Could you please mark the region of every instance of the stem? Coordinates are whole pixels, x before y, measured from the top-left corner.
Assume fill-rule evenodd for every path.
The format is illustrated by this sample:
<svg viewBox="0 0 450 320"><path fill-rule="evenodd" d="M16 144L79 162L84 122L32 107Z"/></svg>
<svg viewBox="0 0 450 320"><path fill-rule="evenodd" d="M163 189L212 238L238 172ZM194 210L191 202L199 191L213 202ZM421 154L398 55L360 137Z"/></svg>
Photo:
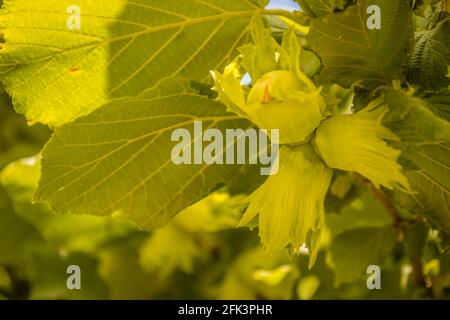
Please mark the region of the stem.
<svg viewBox="0 0 450 320"><path fill-rule="evenodd" d="M404 234L403 226L404 220L399 213L397 209L393 204L386 194L380 189L378 189L372 184L370 184L370 189L374 196L384 207L391 217L393 221L394 227L398 230L400 239L403 239L403 232Z"/></svg>
<svg viewBox="0 0 450 320"><path fill-rule="evenodd" d="M420 257L412 257L410 258L410 262L412 269L412 274L414 281L415 285L421 287L428 287L427 282L423 273L423 267L422 262Z"/></svg>
<svg viewBox="0 0 450 320"><path fill-rule="evenodd" d="M398 233L399 240L403 240L404 236L404 230L403 226L406 221L403 218L395 206L386 194L381 189L377 189L372 183L363 177L357 174L357 177L361 182L363 184L371 191L373 195L383 206L392 218L394 227L395 227Z"/></svg>
<svg viewBox="0 0 450 320"><path fill-rule="evenodd" d="M387 195L381 189L377 189L372 183L363 177L357 174L358 179L365 185L368 187L374 196L384 207L391 217L393 221L394 226L398 233L398 239L403 242L405 230L404 228L406 223L411 223L412 221L404 219L400 214L398 210ZM420 257L409 257L410 262L412 269L412 273L415 285L429 289L431 285L424 275L422 262Z"/></svg>

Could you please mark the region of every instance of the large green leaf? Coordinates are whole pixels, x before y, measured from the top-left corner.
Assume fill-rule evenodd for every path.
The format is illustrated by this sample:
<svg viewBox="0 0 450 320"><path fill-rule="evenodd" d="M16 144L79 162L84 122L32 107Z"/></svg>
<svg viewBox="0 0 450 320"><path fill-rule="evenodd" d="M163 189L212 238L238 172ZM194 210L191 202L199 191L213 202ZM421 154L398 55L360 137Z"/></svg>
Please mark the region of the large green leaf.
<svg viewBox="0 0 450 320"><path fill-rule="evenodd" d="M252 124L226 112L224 106L203 96L199 96L187 89L184 82L168 81L162 83L159 87L148 91L134 98L124 98L107 104L91 114L57 130L43 152L42 169L42 176L36 198L49 203L56 212L86 213L103 216L113 214L133 220L145 228L163 224L176 213L210 193L217 184L226 183L239 173L240 165L175 165L171 160L172 149L177 143L171 141L171 133L178 128L185 128L189 130L194 141L202 138L193 134L194 121L203 121L203 128L212 127L219 129L224 133L225 129L239 128L248 129ZM228 148L234 148L234 145L224 146L223 153Z"/></svg>
<svg viewBox="0 0 450 320"><path fill-rule="evenodd" d="M349 7L342 13L330 14L312 21L311 28L308 38L312 47L322 59L324 65L323 74L326 80L348 87L358 81L367 86L373 86L390 83L391 79L402 79L402 67L407 57L413 35L412 30L412 16L408 1L402 0L360 0L354 5ZM369 5L378 5L381 10L381 29L369 30L365 24L370 15L366 13Z"/></svg>
<svg viewBox="0 0 450 320"><path fill-rule="evenodd" d="M12 95L17 112L24 113L31 122L40 122L56 127L93 110L113 98L136 95L153 86L164 77L178 76L201 81L208 77L209 70L219 69L231 59L237 46L246 38L251 18L261 12L264 0L182 0L172 1L150 0L80 0L75 2L71 0L9 0L0 12L0 30L5 41L0 52L0 68L16 67L2 78L8 92ZM68 30L67 21L71 15L67 13L68 8L75 4L81 9L81 30Z"/></svg>

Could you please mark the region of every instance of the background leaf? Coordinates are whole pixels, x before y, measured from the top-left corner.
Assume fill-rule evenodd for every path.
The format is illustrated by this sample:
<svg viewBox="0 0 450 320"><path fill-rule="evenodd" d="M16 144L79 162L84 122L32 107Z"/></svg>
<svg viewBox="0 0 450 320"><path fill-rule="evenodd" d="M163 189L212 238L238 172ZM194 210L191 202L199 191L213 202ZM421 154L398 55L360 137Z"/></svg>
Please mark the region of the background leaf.
<svg viewBox="0 0 450 320"><path fill-rule="evenodd" d="M450 80L447 75L450 62L450 13L449 16L438 24L434 29L416 33L416 41L413 54L409 64L408 77L408 81L429 90L437 90L450 86Z"/></svg>
<svg viewBox="0 0 450 320"><path fill-rule="evenodd" d="M357 82L370 87L389 83L394 79L400 79L404 78L401 72L407 57L413 35L411 12L408 2L403 0L358 0L355 5L350 6L343 12L331 14L317 19L313 19L308 37L308 41L321 58L324 66L322 73L326 80L337 83L345 87L349 87ZM381 30L368 30L366 23L369 16L366 12L369 5L378 5L381 9Z"/></svg>
<svg viewBox="0 0 450 320"><path fill-rule="evenodd" d="M361 276L366 270L369 265L380 265L383 259L392 248L395 243L395 230L391 227L385 228L368 228L356 229L344 232L337 236L332 243L330 249L332 258L335 268L337 283L346 282L350 282Z"/></svg>
<svg viewBox="0 0 450 320"><path fill-rule="evenodd" d="M0 184L0 263L3 263L11 261L15 261L24 257L28 250L30 250L31 246L39 244L42 239L34 226L16 214L5 191Z"/></svg>
<svg viewBox="0 0 450 320"><path fill-rule="evenodd" d="M122 238L129 235L138 233L137 227L132 223L114 220L109 217L99 217L83 215L78 216L70 215L66 215L62 216L53 214L48 207L42 204L33 204L31 200L33 195L36 190L40 176L40 160L36 157L32 157L13 162L0 172L0 182L11 202L11 206L14 210L17 216L29 223L38 231L40 236L48 242L59 246L61 250L70 251L88 252L92 253L102 246L117 239Z"/></svg>
<svg viewBox="0 0 450 320"><path fill-rule="evenodd" d="M386 101L394 111L388 114L385 120L386 124L401 138L402 142L399 146L403 151L401 157L406 175L415 194L407 194L399 191L395 193L395 198L400 205L414 213L423 215L428 218L431 223L442 230L450 232L450 150L449 143L442 139L441 132L444 136L449 134L447 113L450 103L448 96L437 96L426 100L416 97L411 97L401 92L391 91L386 95ZM404 110L398 113L394 110ZM399 114L404 116L399 118ZM441 115L446 118L438 117Z"/></svg>
<svg viewBox="0 0 450 320"><path fill-rule="evenodd" d="M30 276L35 286L31 287L30 299L51 299L55 300L68 299L81 300L85 299L89 300L104 299L108 296L107 288L100 277L97 267L99 262L96 258L83 253L73 253L65 255L43 247L37 252L33 253L34 258L28 266L30 272ZM81 290L67 290L67 276L66 270L69 265L75 265L79 266L81 270L82 282Z"/></svg>

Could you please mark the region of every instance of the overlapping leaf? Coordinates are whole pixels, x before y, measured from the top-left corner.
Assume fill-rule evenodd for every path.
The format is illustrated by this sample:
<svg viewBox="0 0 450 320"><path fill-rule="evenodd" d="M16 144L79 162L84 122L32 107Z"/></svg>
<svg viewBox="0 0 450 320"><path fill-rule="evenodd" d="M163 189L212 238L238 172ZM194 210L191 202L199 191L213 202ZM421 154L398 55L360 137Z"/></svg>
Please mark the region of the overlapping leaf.
<svg viewBox="0 0 450 320"><path fill-rule="evenodd" d="M424 215L436 226L450 233L450 149L449 144L444 138L449 135L447 111L450 105L450 101L446 95L436 96L425 100L408 96L391 90L386 97L387 103L394 109L414 107L403 114L406 116L402 119L398 117L398 113L392 113L385 119L387 123L402 140L401 148L403 149L402 158L411 187L416 193L411 194L397 193L396 197L400 204L413 212ZM435 111L434 115L431 110Z"/></svg>
<svg viewBox="0 0 450 320"><path fill-rule="evenodd" d="M26 115L27 119L33 122L40 122L56 127L94 110L112 98L135 95L154 85L163 78L175 75L195 80L203 80L208 77L209 70L218 69L229 61L239 43L246 37L250 21L264 6L264 0L182 0L172 1L150 0L80 0L75 3L72 0L8 0L0 12L0 32L5 41L0 51L0 69L11 71L2 77L6 88L13 98L16 110ZM81 12L80 30L69 30L67 23L71 13L66 12L74 3L78 6Z"/></svg>
<svg viewBox="0 0 450 320"><path fill-rule="evenodd" d="M162 224L182 209L206 196L218 184L227 182L237 174L241 168L237 165L175 165L171 159L171 152L176 143L171 141L171 133L178 128L185 128L191 131L192 141L203 138L192 133L194 121L203 121L203 128L213 127L222 131L233 128L248 128L252 124L226 112L224 106L203 96L198 95L187 89L185 82L169 81L164 82L158 87L133 98L124 98L110 103L69 125L57 130L50 142L43 151L42 176L36 198L45 202L49 202L55 211L79 214L86 213L103 216L114 214L133 220L146 228ZM224 154L227 148L234 148L234 145L224 145Z"/></svg>
<svg viewBox="0 0 450 320"><path fill-rule="evenodd" d="M359 0L356 4L349 7L342 13L330 14L312 21L311 30L308 36L310 44L322 59L324 65L323 74L326 80L348 87L357 82L367 86L374 86L389 83L393 79L403 79L402 68L406 60L412 38L411 12L408 1L402 0ZM367 19L371 16L367 12L369 5L378 5L381 10L381 29L368 30Z"/></svg>

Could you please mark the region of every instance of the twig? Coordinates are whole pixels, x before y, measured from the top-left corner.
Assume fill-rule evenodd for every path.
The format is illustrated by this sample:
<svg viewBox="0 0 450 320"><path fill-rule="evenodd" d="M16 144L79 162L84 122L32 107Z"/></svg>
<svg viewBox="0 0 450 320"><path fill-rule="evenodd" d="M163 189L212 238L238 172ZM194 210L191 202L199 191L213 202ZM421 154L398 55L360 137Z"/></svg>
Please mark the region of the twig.
<svg viewBox="0 0 450 320"><path fill-rule="evenodd" d="M369 185L370 189L375 198L380 202L392 218L394 226L397 230L399 234L399 240L403 240L404 236L404 225L405 221L395 206L386 194L381 189L377 189L371 182Z"/></svg>
<svg viewBox="0 0 450 320"><path fill-rule="evenodd" d="M450 1L448 0L441 0L437 5L437 6L439 9L440 10L450 12Z"/></svg>
<svg viewBox="0 0 450 320"><path fill-rule="evenodd" d="M398 240L403 242L405 230L405 225L415 222L421 221L420 219L412 220L408 220L402 217L396 207L391 200L382 189L377 189L370 181L359 175L357 175L358 179L369 189L370 189L375 198L380 202L392 218L394 227L397 231L398 235ZM425 276L423 270L423 266L422 262L421 257L415 257L411 256L409 258L412 269L413 279L416 286L425 288L430 289L431 285L430 281Z"/></svg>
<svg viewBox="0 0 450 320"><path fill-rule="evenodd" d="M370 190L374 196L383 206L389 214L393 220L393 224L398 233L399 241L402 241L404 237L404 224L411 222L405 220L400 214L396 207L385 193L385 192L380 189L376 188L370 181L358 174L356 175L358 180Z"/></svg>
<svg viewBox="0 0 450 320"><path fill-rule="evenodd" d="M422 261L420 257L410 257L410 262L412 269L412 274L414 282L416 286L425 287L425 288L429 287L428 283L424 275L423 270L423 266Z"/></svg>

